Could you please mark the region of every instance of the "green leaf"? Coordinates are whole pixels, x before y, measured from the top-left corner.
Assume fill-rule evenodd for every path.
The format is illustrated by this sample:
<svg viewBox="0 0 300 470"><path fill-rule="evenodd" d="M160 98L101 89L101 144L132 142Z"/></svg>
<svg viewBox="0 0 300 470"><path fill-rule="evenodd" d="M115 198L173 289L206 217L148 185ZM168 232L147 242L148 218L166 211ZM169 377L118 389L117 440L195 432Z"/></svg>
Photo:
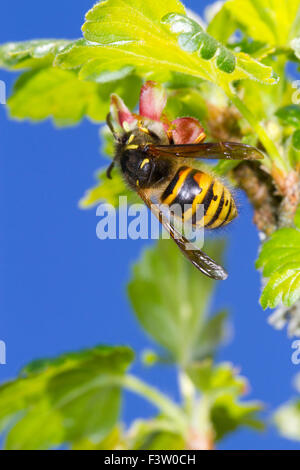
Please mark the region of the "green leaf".
<svg viewBox="0 0 300 470"><path fill-rule="evenodd" d="M274 415L274 422L279 432L283 437L297 441L300 441L300 399L281 405Z"/></svg>
<svg viewBox="0 0 300 470"><path fill-rule="evenodd" d="M0 421L10 430L7 437L6 448L15 450L28 449L44 449L54 447L64 442L74 442L87 438L94 440L100 440L108 434L116 423L119 413L121 392L119 386L115 384L114 379L123 376L128 366L133 359L133 352L127 347L108 347L100 346L95 348L77 353L66 354L53 360L35 361L23 370L21 377L0 387Z"/></svg>
<svg viewBox="0 0 300 470"><path fill-rule="evenodd" d="M176 35L169 31L166 25L161 23L161 19L171 12L181 18L182 23L192 21L184 16L184 9L180 2L173 0L167 0L163 2L148 0L141 1L133 0L109 0L98 3L87 15L83 30L85 40L77 42L65 51L57 55L55 64L66 69L79 69L79 78L98 81L109 72L113 72L133 66L138 74L146 78L153 78L163 81L171 81L174 73L178 73L211 81L225 87L231 81L244 78L250 78L271 84L277 82L272 73L272 69L252 59L247 54L234 54L225 48L205 33L205 44L201 48L201 54L188 52L182 49L177 41ZM182 45L189 50L193 49L190 39L187 46L180 40Z"/></svg>
<svg viewBox="0 0 300 470"><path fill-rule="evenodd" d="M300 106L295 104L291 104L293 105L286 106L281 108L275 113L278 118L286 125L290 125L296 127L300 127Z"/></svg>
<svg viewBox="0 0 300 470"><path fill-rule="evenodd" d="M250 402L240 401L240 397L246 393L248 389L248 382L244 377L240 376L230 363L223 363L214 365L210 359L205 361L193 363L185 370L197 389L201 392L200 403L200 407L206 406L206 412L209 416L215 433L216 440L220 440L226 434L234 431L242 426L247 426L262 429L262 424L257 416L257 412L261 410L262 406L259 402Z"/></svg>
<svg viewBox="0 0 300 470"><path fill-rule="evenodd" d="M294 148L296 151L300 151L300 129L298 129L293 133L292 140L292 144Z"/></svg>
<svg viewBox="0 0 300 470"><path fill-rule="evenodd" d="M226 335L225 326L227 318L227 311L221 311L213 316L212 318L208 318L199 333L194 349L193 357L199 360L211 356L222 341Z"/></svg>
<svg viewBox="0 0 300 470"><path fill-rule="evenodd" d="M240 163L239 161L229 160L220 160L214 167L214 172L220 176L225 175L232 170Z"/></svg>
<svg viewBox="0 0 300 470"><path fill-rule="evenodd" d="M179 435L170 427L170 423L165 420L163 416L157 416L159 417L149 420L142 420L140 419L134 422L128 432L129 448L133 450L185 450L185 443L181 435Z"/></svg>
<svg viewBox="0 0 300 470"><path fill-rule="evenodd" d="M167 450L185 450L185 443L182 436L170 431L171 432L160 432L154 433L150 436L149 436L147 441L140 450L162 450L160 449Z"/></svg>
<svg viewBox="0 0 300 470"><path fill-rule="evenodd" d="M194 20L184 15L174 13L170 13L162 19L163 23L170 25L171 31L174 33L179 33L178 41L183 50L190 52L195 52L199 50L199 53L201 57L207 60L213 58L216 54L218 49L221 45L218 41L206 33L200 25ZM226 70L220 67L224 72L231 73ZM234 62L235 62L234 57L231 53Z"/></svg>
<svg viewBox="0 0 300 470"><path fill-rule="evenodd" d="M227 394L229 395L218 396L211 411L211 418L215 432L216 441L220 440L227 434L233 432L242 427L250 427L256 430L263 431L264 426L260 419L258 419L257 414L262 408L261 403L252 401L250 402L241 402L235 400L234 396Z"/></svg>
<svg viewBox="0 0 300 470"><path fill-rule="evenodd" d="M184 15L171 12L161 20L168 25L173 33L178 34L178 42L182 49L188 52L197 54L200 59L209 60L212 68L216 67L220 71L225 73L218 77L217 70L211 70L215 75L214 79L206 78L222 86L227 82L244 78L249 78L269 84L275 84L277 80L271 69L256 61L246 54L242 53L233 53L210 35L206 33L198 23Z"/></svg>
<svg viewBox="0 0 300 470"><path fill-rule="evenodd" d="M201 91L196 90L192 88L187 88L185 89L180 89L169 93L167 104L165 108L165 112L169 119L172 120L178 118L178 116L188 116L193 117L199 120L202 124L206 121L207 117L207 104L203 97Z"/></svg>
<svg viewBox="0 0 300 470"><path fill-rule="evenodd" d="M251 39L244 37L242 40L228 45L229 48L237 52L244 52L248 54L252 57L260 61L267 58L269 55L274 54L276 50L274 46L270 46L262 41L255 41Z"/></svg>
<svg viewBox="0 0 300 470"><path fill-rule="evenodd" d="M36 40L12 43L7 43L1 46L0 47L0 68L11 69L15 70L33 68L40 68L49 66L53 63L54 57L72 43L72 41L47 39L45 40Z"/></svg>
<svg viewBox="0 0 300 470"><path fill-rule="evenodd" d="M213 17L209 23L207 29L207 33L209 34L218 40L223 42L223 43L227 42L230 37L235 31L238 28L230 13L226 8L220 8L219 10Z"/></svg>
<svg viewBox="0 0 300 470"><path fill-rule="evenodd" d="M133 91L141 85L140 78L134 76L130 76L118 81L100 85L92 82L86 82L79 80L76 72L47 67L40 69L30 71L22 75L17 81L12 95L8 101L8 105L11 116L20 119L29 119L33 121L41 121L51 116L58 126L74 125L78 122L85 116L97 122L103 121L109 111L109 97L112 92L121 93L130 105L135 105L138 98L138 92Z"/></svg>
<svg viewBox="0 0 300 470"><path fill-rule="evenodd" d="M299 205L296 212L294 220L295 225L299 230L300 228L300 205Z"/></svg>
<svg viewBox="0 0 300 470"><path fill-rule="evenodd" d="M287 156L291 164L291 167L297 169L299 165L300 161L300 147L299 149L295 146L298 146L298 133L299 129L297 129L293 134L288 137L285 144ZM294 139L294 135L296 133L295 137ZM294 141L295 138L295 142Z"/></svg>
<svg viewBox="0 0 300 470"><path fill-rule="evenodd" d="M71 125L75 124L81 120L85 114L91 118L99 121L104 118L102 109L104 104L97 92L97 84L80 82L77 77L76 73L52 68L46 68L28 72L20 77L16 84L13 94L8 101L8 105L11 116L20 119L29 119L33 121L37 121L52 117L55 122L58 126Z"/></svg>
<svg viewBox="0 0 300 470"><path fill-rule="evenodd" d="M292 98L293 91L291 83L287 82L283 85L282 81L276 84L271 87L264 84L258 83L249 80L244 82L243 82L239 88L241 93L243 93L243 102L254 114L257 120L261 121L265 121L274 127L278 129L279 138L281 138L281 128L274 116L278 109L278 107L285 107L286 105L290 105ZM273 70L280 75L282 74L279 64L273 62ZM277 144L281 146L281 139ZM272 124L268 122L272 120Z"/></svg>
<svg viewBox="0 0 300 470"><path fill-rule="evenodd" d="M224 323L225 317L224 313L209 320L207 316L210 300L213 290L214 282L199 273L192 264L185 259L171 240L160 240L156 247L146 250L141 261L134 266L132 279L128 286L129 296L136 315L143 328L161 345L171 353L175 361L181 364L186 364L195 359L200 359L213 354L216 346L224 335ZM215 259L219 260L222 249L220 243L214 242L205 246L205 250L210 247Z"/></svg>
<svg viewBox="0 0 300 470"><path fill-rule="evenodd" d="M293 305L300 297L300 266L298 261L297 264L291 264L289 269L286 267L271 276L267 284L264 289L260 299L261 304L264 309L268 308L275 308L280 302L289 307Z"/></svg>
<svg viewBox="0 0 300 470"><path fill-rule="evenodd" d="M299 0L264 0L263 2L259 0L229 0L224 3L219 15L225 15L224 10L228 13L231 22L234 21L242 32L251 37L252 39L262 41L271 45L284 47L289 45L289 41L295 37L300 32L299 11Z"/></svg>
<svg viewBox="0 0 300 470"><path fill-rule="evenodd" d="M242 394L248 389L248 383L246 379L238 375L230 363L223 363L213 366L212 360L206 360L191 364L187 369L187 373L198 390L199 390L203 393L210 394L228 393L229 392L237 396Z"/></svg>
<svg viewBox="0 0 300 470"><path fill-rule="evenodd" d="M72 450L114 450L125 450L126 448L125 436L123 434L122 429L117 425L105 438L97 442L93 442L88 439L83 439L77 442L72 446Z"/></svg>
<svg viewBox="0 0 300 470"><path fill-rule="evenodd" d="M300 298L300 231L292 228L284 228L275 232L267 242L263 246L256 264L256 268L262 268L263 276L269 278L268 282L263 291L260 301L264 309L268 307L273 308L281 302L288 307L294 304Z"/></svg>
<svg viewBox="0 0 300 470"><path fill-rule="evenodd" d="M102 202L106 202L112 205L117 208L119 207L119 198L123 196L127 197L127 203L132 204L140 201L137 195L132 191L127 188L118 169L113 169L112 179L108 179L106 175L106 170L102 171L100 170L97 175L98 183L96 186L87 191L79 203L79 207L82 209L89 209L97 205Z"/></svg>
<svg viewBox="0 0 300 470"><path fill-rule="evenodd" d="M138 100L139 90L142 82L140 78L132 74L133 66L127 67L115 71L107 71L99 81L96 77L92 77L92 83L83 82L78 75L78 70L62 70L52 65L58 52L67 51L79 42L56 40L37 40L18 43L9 43L0 47L0 66L11 69L31 69L20 76L8 101L8 106L11 116L20 119L29 119L33 121L41 121L51 116L58 126L74 125L85 116L97 122L103 121L109 111L109 98L112 91L122 95L130 107L134 107Z"/></svg>

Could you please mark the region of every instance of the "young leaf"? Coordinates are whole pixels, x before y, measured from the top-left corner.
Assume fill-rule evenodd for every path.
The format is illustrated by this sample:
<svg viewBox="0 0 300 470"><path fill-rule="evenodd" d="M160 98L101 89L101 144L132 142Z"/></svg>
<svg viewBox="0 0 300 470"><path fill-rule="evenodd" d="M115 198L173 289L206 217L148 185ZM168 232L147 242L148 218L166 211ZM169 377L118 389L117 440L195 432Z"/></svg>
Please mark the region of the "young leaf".
<svg viewBox="0 0 300 470"><path fill-rule="evenodd" d="M72 41L62 40L54 40L50 39L48 40L36 40L12 43L7 43L1 46L0 47L0 68L12 70L40 68L52 65L55 56L72 43Z"/></svg>
<svg viewBox="0 0 300 470"><path fill-rule="evenodd" d="M289 46L289 41L298 35L300 30L299 13L299 0L284 0L280 1L274 0L264 0L264 2L257 0L229 0L224 3L219 15L225 15L222 10L228 12L228 18L230 22L235 22L243 32L255 40L258 40L279 47Z"/></svg>
<svg viewBox="0 0 300 470"><path fill-rule="evenodd" d="M193 117L199 120L202 124L206 122L207 116L207 104L203 97L203 95L200 90L189 88L180 89L180 85L178 90L170 91L166 107L164 111L170 120L176 119L179 116L186 116Z"/></svg>
<svg viewBox="0 0 300 470"><path fill-rule="evenodd" d="M262 424L257 416L257 412L261 410L262 406L259 402L250 402L240 401L240 397L246 393L248 388L248 381L243 377L238 375L231 364L227 363L222 363L214 366L211 360L193 363L187 369L187 373L196 387L204 397L205 403L207 403L209 416L215 433L215 437L217 441L224 437L228 433L234 431L242 426L252 427L256 429L262 429Z"/></svg>
<svg viewBox="0 0 300 470"><path fill-rule="evenodd" d="M240 163L239 161L229 160L220 160L214 167L214 172L220 176L225 175L232 170Z"/></svg>
<svg viewBox="0 0 300 470"><path fill-rule="evenodd" d="M186 364L195 359L201 359L213 354L217 345L224 336L224 323L225 317L224 313L207 320L207 312L214 285L214 282L198 273L192 265L182 255L174 243L169 240L160 240L156 247L146 251L141 261L134 266L132 279L128 286L129 296L136 315L143 328L161 345L167 349L178 363ZM220 259L221 245L216 242L205 245L205 250L210 247L216 259Z"/></svg>
<svg viewBox="0 0 300 470"><path fill-rule="evenodd" d="M28 72L20 77L16 84L14 91L8 102L8 106L11 116L20 119L29 119L33 121L37 121L52 117L55 122L58 126L73 125L80 121L85 114L94 120L101 121L104 117L103 108L105 104L101 99L97 92L97 85L93 83L87 83L79 81L75 72L62 70L53 68L43 68Z"/></svg>
<svg viewBox="0 0 300 470"><path fill-rule="evenodd" d="M296 151L300 151L300 129L298 129L293 133L292 138L292 144L294 148Z"/></svg>
<svg viewBox="0 0 300 470"><path fill-rule="evenodd" d="M109 99L110 93L115 92L122 94L131 105L135 105L138 98L138 93L134 91L140 86L140 79L135 76L130 76L120 80L106 84L99 84L91 82L80 81L76 72L52 67L34 69L24 74L17 81L12 95L8 101L8 106L11 116L20 119L29 119L33 121L37 121L52 117L57 126L73 125L80 121L85 115L94 121L99 122L103 121L109 111Z"/></svg>
<svg viewBox="0 0 300 470"><path fill-rule="evenodd" d="M300 298L300 231L292 228L284 228L275 232L267 242L263 246L256 264L256 268L262 268L263 276L270 279L264 289L260 300L261 304L264 309L268 307L273 308L281 302L288 307L293 305Z"/></svg>
<svg viewBox="0 0 300 470"><path fill-rule="evenodd" d="M199 24L190 18L181 14L170 13L164 17L162 21L170 26L172 32L179 34L178 39L179 44L183 50L192 53L197 51L200 58L212 61L212 66L224 73L217 77L217 70L212 70L215 76L214 78L206 78L218 84L222 87L230 81L246 78L250 78L268 84L275 84L277 79L271 68L266 66L251 58L248 54L242 53L234 53L205 32Z"/></svg>
<svg viewBox="0 0 300 470"><path fill-rule="evenodd" d="M186 43L183 36L178 45L176 36L160 21L171 12L174 18L180 18L182 26L190 24L190 19L184 16L184 8L177 0L167 0L163 2L148 0L142 2L134 0L108 0L98 3L87 15L83 30L86 41L80 41L61 54L56 57L56 65L67 69L80 68L79 78L101 80L103 74L133 66L141 76L149 78L150 76L162 81L169 81L174 72L204 79L225 86L228 82L244 78L250 78L271 84L276 83L271 68L259 63L245 54L233 54L219 43L199 29L199 34L205 35L205 44L201 46L201 53L193 52L193 38ZM195 28L201 28L197 23L193 23ZM197 44L198 38L197 33L194 38ZM181 44L187 50L183 50Z"/></svg>
<svg viewBox="0 0 300 470"><path fill-rule="evenodd" d="M244 377L238 376L232 365L229 363L223 363L213 366L212 360L204 360L204 361L193 363L187 368L187 372L192 381L198 389L203 393L214 394L225 393L229 392L236 396L244 394L248 387L248 382Z"/></svg>
<svg viewBox="0 0 300 470"><path fill-rule="evenodd" d="M15 450L28 449L44 449L56 446L64 442L75 442L83 438L102 439L110 432L118 419L120 404L120 387L114 383L114 378L123 376L128 366L133 359L133 352L127 347L108 347L100 346L93 349L61 356L53 360L36 361L25 368L19 378L0 387L0 422L10 429L8 434L6 448Z"/></svg>
<svg viewBox="0 0 300 470"><path fill-rule="evenodd" d="M274 116L280 107L284 108L289 106L292 101L293 90L291 84L287 82L283 88L281 81L271 87L264 84L258 83L249 80L242 83L240 88L244 98L243 99L244 104L249 108L258 120L267 122L272 120L273 126L279 127L277 122L274 118ZM278 64L274 63L273 70L279 75L282 73ZM279 129L279 135L280 133L280 127Z"/></svg>
<svg viewBox="0 0 300 470"><path fill-rule="evenodd" d="M72 445L72 450L83 450L87 451L94 450L124 450L127 448L126 445L125 437L120 426L116 426L105 438L98 441L94 442L88 439L83 439L75 442L73 446Z"/></svg>
<svg viewBox="0 0 300 470"><path fill-rule="evenodd" d="M194 52L199 51L199 54L203 59L208 60L215 57L217 67L226 73L232 73L236 66L236 59L233 53L227 49L220 43L204 31L202 27L195 21L187 16L174 13L170 13L162 19L163 23L170 25L172 32L179 34L178 41L183 50L190 52Z"/></svg>
<svg viewBox="0 0 300 470"><path fill-rule="evenodd" d="M150 420L141 420L141 419L134 421L127 434L128 440L129 448L133 450L185 450L185 443L182 436L177 434L170 426L169 422L164 420L164 416L159 416Z"/></svg>
<svg viewBox="0 0 300 470"><path fill-rule="evenodd" d="M254 401L243 402L236 400L231 394L225 394L217 398L211 410L211 419L215 432L216 441L218 441L228 434L233 432L242 427L249 427L258 431L262 431L264 428L262 421L257 417L257 413L262 409L261 403Z"/></svg>
<svg viewBox="0 0 300 470"><path fill-rule="evenodd" d="M207 32L212 36L218 40L226 43L230 37L234 32L238 28L230 13L226 8L221 8L213 16L209 22L207 28Z"/></svg>
<svg viewBox="0 0 300 470"><path fill-rule="evenodd" d="M290 125L295 127L300 128L300 106L296 104L292 104L281 108L277 110L276 115L283 123L285 125Z"/></svg>

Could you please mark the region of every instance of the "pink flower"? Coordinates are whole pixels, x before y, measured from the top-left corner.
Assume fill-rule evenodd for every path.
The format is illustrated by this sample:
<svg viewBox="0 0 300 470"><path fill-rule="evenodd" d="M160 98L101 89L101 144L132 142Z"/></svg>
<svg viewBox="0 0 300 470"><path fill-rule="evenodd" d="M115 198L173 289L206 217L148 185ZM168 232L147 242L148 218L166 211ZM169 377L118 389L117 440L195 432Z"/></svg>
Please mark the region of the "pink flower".
<svg viewBox="0 0 300 470"><path fill-rule="evenodd" d="M114 93L111 97L111 113L114 120L120 128L127 131L136 127L139 121L142 121L145 126L152 124L164 142L172 144L186 144L199 143L205 139L205 134L203 128L197 119L189 117L178 118L171 122L167 118L163 113L165 107L167 102L167 95L165 89L158 83L151 81L147 81L141 89L139 105L139 115L132 113L126 106L121 98Z"/></svg>

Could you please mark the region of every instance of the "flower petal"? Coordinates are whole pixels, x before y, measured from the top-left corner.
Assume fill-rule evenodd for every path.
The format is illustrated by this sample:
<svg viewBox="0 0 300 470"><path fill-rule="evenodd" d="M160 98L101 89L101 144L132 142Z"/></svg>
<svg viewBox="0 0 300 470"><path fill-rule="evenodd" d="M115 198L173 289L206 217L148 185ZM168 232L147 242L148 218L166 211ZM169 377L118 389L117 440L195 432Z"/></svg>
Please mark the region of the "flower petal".
<svg viewBox="0 0 300 470"><path fill-rule="evenodd" d="M132 113L129 111L127 107L119 96L115 94L111 94L111 101L110 110L113 118L116 123L123 127L124 122L127 122L129 124L135 121L136 120Z"/></svg>
<svg viewBox="0 0 300 470"><path fill-rule="evenodd" d="M189 144L198 143L204 140L206 136L204 130L199 121L194 118L186 117L176 119L172 123L172 136L175 144Z"/></svg>
<svg viewBox="0 0 300 470"><path fill-rule="evenodd" d="M167 98L166 92L162 86L153 81L147 81L144 85L141 90L140 97L139 111L141 116L147 117L153 120L159 121L161 117L162 112L166 104Z"/></svg>

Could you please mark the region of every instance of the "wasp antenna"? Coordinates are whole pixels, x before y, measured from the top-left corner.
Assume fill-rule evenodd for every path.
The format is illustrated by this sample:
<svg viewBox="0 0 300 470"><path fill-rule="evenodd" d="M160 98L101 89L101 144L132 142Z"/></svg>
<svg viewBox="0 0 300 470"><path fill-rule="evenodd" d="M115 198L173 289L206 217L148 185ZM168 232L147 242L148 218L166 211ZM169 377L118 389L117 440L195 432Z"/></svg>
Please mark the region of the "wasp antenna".
<svg viewBox="0 0 300 470"><path fill-rule="evenodd" d="M112 120L112 116L109 112L106 118L106 123L112 133L115 140L119 142L120 142L120 138L116 132L113 125Z"/></svg>

